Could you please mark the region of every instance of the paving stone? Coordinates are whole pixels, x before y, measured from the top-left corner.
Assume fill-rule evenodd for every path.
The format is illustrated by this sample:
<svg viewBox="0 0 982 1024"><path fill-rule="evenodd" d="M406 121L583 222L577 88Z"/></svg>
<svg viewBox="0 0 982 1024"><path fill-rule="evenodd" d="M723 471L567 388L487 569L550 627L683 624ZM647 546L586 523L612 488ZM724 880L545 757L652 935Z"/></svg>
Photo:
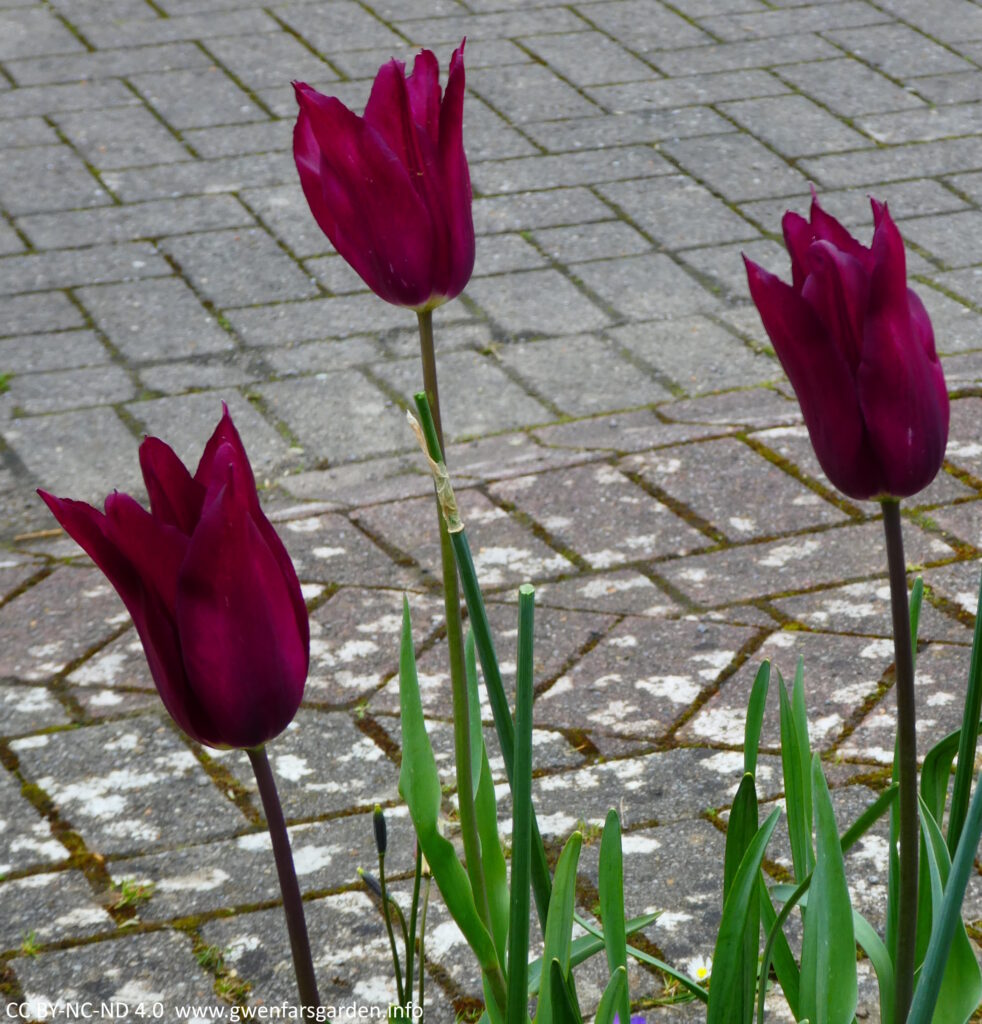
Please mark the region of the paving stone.
<svg viewBox="0 0 982 1024"><path fill-rule="evenodd" d="M95 902L85 877L79 870L53 874L37 874L0 884L0 904L4 911L4 925L0 926L0 947L16 950L25 942L45 943L69 938L77 939L115 930L115 924L105 909Z"/></svg>
<svg viewBox="0 0 982 1024"><path fill-rule="evenodd" d="M865 117L859 120L860 126L878 142L895 144L916 141L928 141L954 136L975 134L975 125L972 118L973 104L959 105L937 107Z"/></svg>
<svg viewBox="0 0 982 1024"><path fill-rule="evenodd" d="M461 14L438 18L400 19L400 29L421 46L424 40L432 40L432 45L444 47L457 46L465 36L475 49L489 39L513 38L543 34L555 34L582 31L584 22L570 10L551 6L537 8L525 8L482 14Z"/></svg>
<svg viewBox="0 0 982 1024"><path fill-rule="evenodd" d="M639 254L650 250L653 246L630 225L617 221L580 227L574 226L538 230L534 234L535 239L551 258L563 263L570 264L591 260Z"/></svg>
<svg viewBox="0 0 982 1024"><path fill-rule="evenodd" d="M857 583L776 601L775 606L791 619L817 631L868 635L889 638L893 636L889 584L883 581ZM969 632L965 625L938 610L927 600L921 606L918 635L920 641L941 639L952 642L969 643Z"/></svg>
<svg viewBox="0 0 982 1024"><path fill-rule="evenodd" d="M22 86L74 82L84 83L94 80L113 78L138 72L169 70L173 68L199 66L207 63L208 58L197 46L186 43L171 43L154 46L142 46L115 50L109 49L73 54L62 54L5 61L5 66L17 84Z"/></svg>
<svg viewBox="0 0 982 1024"><path fill-rule="evenodd" d="M687 74L681 77L658 79L646 82L634 82L621 85L593 86L585 91L611 112L639 111L648 112L661 108L672 108L707 104L731 99L736 95L750 98L786 94L790 90L780 79L763 70L744 70L702 74Z"/></svg>
<svg viewBox="0 0 982 1024"><path fill-rule="evenodd" d="M745 128L787 157L858 148L869 144L866 138L804 96L790 96L738 101L722 105L721 109L734 118Z"/></svg>
<svg viewBox="0 0 982 1024"><path fill-rule="evenodd" d="M412 572L394 564L394 560L342 515L331 513L320 516L312 516L285 523L278 531L293 561L298 575L303 582L330 584L359 584L371 586L400 585L407 586L418 580ZM396 610L401 616L401 600ZM436 526L434 509L434 531Z"/></svg>
<svg viewBox="0 0 982 1024"><path fill-rule="evenodd" d="M274 121L260 121L224 126L212 126L201 129L188 129L180 133L182 137L202 158L236 157L242 155L289 151L291 144L293 122L285 119Z"/></svg>
<svg viewBox="0 0 982 1024"><path fill-rule="evenodd" d="M38 86L15 89L0 93L0 118L17 118L54 113L67 110L81 110L134 105L140 101L121 81L110 80L89 82Z"/></svg>
<svg viewBox="0 0 982 1024"><path fill-rule="evenodd" d="M142 242L111 245L96 245L80 250L62 250L13 256L0 260L0 295L26 291L43 291L83 285L139 280L147 278L169 276L172 272L170 267L153 246Z"/></svg>
<svg viewBox="0 0 982 1024"><path fill-rule="evenodd" d="M968 625L973 623L977 609L980 579L979 562L974 559L970 561L957 562L934 569L929 569L921 574L926 587L930 589L932 595L941 598L956 612L960 610L965 613L964 621Z"/></svg>
<svg viewBox="0 0 982 1024"><path fill-rule="evenodd" d="M0 203L12 214L90 207L109 203L111 199L95 177L66 145L28 147L12 150L6 154L4 180L0 185ZM31 188L24 188L24 182L31 182Z"/></svg>
<svg viewBox="0 0 982 1024"><path fill-rule="evenodd" d="M3 432L4 440L16 453L34 479L49 491L81 500L102 502L112 485L132 493L142 490L136 455L136 441L112 409L103 407L83 411L62 413L8 423ZM85 459L80 458L79 438L85 438Z"/></svg>
<svg viewBox="0 0 982 1024"><path fill-rule="evenodd" d="M905 81L919 76L968 70L967 62L950 50L930 40L907 25L892 23L861 28L834 30L825 33L825 37L846 47L857 56L887 74Z"/></svg>
<svg viewBox="0 0 982 1024"><path fill-rule="evenodd" d="M137 166L178 162L189 158L189 152L168 129L143 106L126 108L61 114L56 119L57 124L87 162L102 170L108 170Z"/></svg>
<svg viewBox="0 0 982 1024"><path fill-rule="evenodd" d="M907 109L913 107L923 107L923 100L914 93L905 89L852 56L839 56L834 59L787 65L777 69L779 75L811 97L839 114L847 117Z"/></svg>
<svg viewBox="0 0 982 1024"><path fill-rule="evenodd" d="M615 615L542 607L535 612L533 674L536 688L545 687L557 678L590 647L597 643L616 622ZM441 638L416 657L422 705L427 716L450 719L452 707L448 652L445 639ZM487 612L506 694L515 693L515 653L517 649L517 611L513 603L487 602ZM398 679L391 679L369 702L369 713L375 715L399 715L400 707ZM482 721L489 727L493 721L493 713L482 685L479 692ZM581 721L578 716L554 725L559 729L579 728ZM499 793L499 822L510 817ZM535 714L536 726L547 725Z"/></svg>
<svg viewBox="0 0 982 1024"><path fill-rule="evenodd" d="M566 465L573 465L596 458L592 455L547 449L530 439L527 434L516 432L447 445L446 459L453 481L458 484L465 481L479 483L499 479L507 479Z"/></svg>
<svg viewBox="0 0 982 1024"><path fill-rule="evenodd" d="M379 20L350 0L342 0L335 3L306 3L293 8L286 8L281 15L285 22L307 41L316 52L329 53L398 45L400 38Z"/></svg>
<svg viewBox="0 0 982 1024"><path fill-rule="evenodd" d="M917 94L934 104L971 103L982 97L978 76L972 70L917 78L916 86Z"/></svg>
<svg viewBox="0 0 982 1024"><path fill-rule="evenodd" d="M62 369L99 364L106 364L109 360L109 353L93 331L74 330L24 335L0 341L0 364L5 372L13 374L34 371Z"/></svg>
<svg viewBox="0 0 982 1024"><path fill-rule="evenodd" d="M53 693L43 687L26 687L18 685L0 685L0 710L5 734L13 736L53 727L69 724L71 720L65 709Z"/></svg>
<svg viewBox="0 0 982 1024"><path fill-rule="evenodd" d="M929 217L920 217L902 224L902 230L906 237L927 250L945 264L952 267L961 267L982 262L982 248L977 241L980 217L974 210Z"/></svg>
<svg viewBox="0 0 982 1024"><path fill-rule="evenodd" d="M750 258L766 269L779 275L787 273L788 257L785 247L770 239L760 239L754 241L687 250L681 256L682 260L702 275L716 283L723 293L739 301L745 301L748 297L747 275L742 257Z"/></svg>
<svg viewBox="0 0 982 1024"><path fill-rule="evenodd" d="M391 954L382 918L365 892L353 891L326 897L304 904L320 995L326 1006L362 1006L385 1015L388 1004L396 1000ZM292 1004L297 995L289 949L289 943L282 908L276 908L207 923L201 931L206 942L227 951L226 960L251 986L251 1000L258 1005ZM428 978L425 988L425 1017L443 1024L453 1024L456 1013L437 983ZM431 918L427 933L427 957L440 957L441 937ZM439 898L434 885L429 909L435 913ZM337 943L338 934L346 937L344 944Z"/></svg>
<svg viewBox="0 0 982 1024"><path fill-rule="evenodd" d="M234 231L217 231L206 234L170 238L161 246L180 266L191 282L219 306L248 305L279 300L308 298L317 294L317 289L294 263L279 248L270 236L260 229L251 228Z"/></svg>
<svg viewBox="0 0 982 1024"><path fill-rule="evenodd" d="M163 18L147 19L145 15L139 18L99 19L87 22L85 35L97 48L130 46L207 38L211 36L244 35L275 31L280 27L267 13L257 8L246 7L241 10L228 10Z"/></svg>
<svg viewBox="0 0 982 1024"><path fill-rule="evenodd" d="M135 394L135 385L125 370L117 366L102 366L80 369L57 370L52 372L23 374L13 377L6 392L0 398L0 409L17 410L18 414L30 415L61 411L82 406L115 404L131 400Z"/></svg>
<svg viewBox="0 0 982 1024"><path fill-rule="evenodd" d="M50 54L72 53L82 50L82 43L46 8L35 8L11 9L0 12L0 61L18 57L24 58Z"/></svg>
<svg viewBox="0 0 982 1024"><path fill-rule="evenodd" d="M481 70L469 76L469 87L479 96L491 103L513 124L523 124L530 121L543 121L590 115L598 112L597 107L572 87L558 78L541 64L509 66L500 70L490 68Z"/></svg>
<svg viewBox="0 0 982 1024"><path fill-rule="evenodd" d="M960 727L964 710L966 681L968 677L970 653L967 647L951 648L942 644L933 644L917 654L916 681L918 700L917 742L919 758L923 759L932 746ZM897 728L895 697L892 690L884 695L840 747L841 755L891 765L894 755L894 742Z"/></svg>
<svg viewBox="0 0 982 1024"><path fill-rule="evenodd" d="M302 191L292 183L284 186L243 191L242 197L245 202L272 231L297 256L302 258L332 252L333 248L313 217Z"/></svg>
<svg viewBox="0 0 982 1024"><path fill-rule="evenodd" d="M947 459L957 467L967 471L977 478L982 478L982 438L979 434L979 415L982 410L982 403L976 397L967 397L951 402L950 438L946 454Z"/></svg>
<svg viewBox="0 0 982 1024"><path fill-rule="evenodd" d="M497 194L589 184L626 179L648 178L657 175L674 173L674 166L649 147L625 146L607 150L589 150L579 153L550 156L541 155L505 161L489 162L471 165L472 182L476 190L483 195Z"/></svg>
<svg viewBox="0 0 982 1024"><path fill-rule="evenodd" d="M22 117L24 118L6 120L4 126L4 136L0 144L5 149L25 146L54 145L60 141L51 126L39 117Z"/></svg>
<svg viewBox="0 0 982 1024"><path fill-rule="evenodd" d="M234 389L261 378L262 372L249 368L243 359L233 355L217 361L201 361L170 363L146 368L140 372L140 380L144 386L158 393L175 395L198 389Z"/></svg>
<svg viewBox="0 0 982 1024"><path fill-rule="evenodd" d="M109 862L110 870L116 885L128 880L154 887L152 898L138 907L141 920L160 921L238 906L245 906L281 899L268 830L262 829L231 839L143 857ZM288 829L301 892L305 893L335 889L357 883L359 866L378 874L371 814L357 814ZM405 805L385 810L389 843L385 866L388 875L413 871L415 838Z"/></svg>
<svg viewBox="0 0 982 1024"><path fill-rule="evenodd" d="M117 242L179 234L189 231L206 231L238 225L251 227L255 221L232 197L217 196L206 198L191 198L98 208L93 210L36 215L20 218L18 223L35 245L42 248L60 248L85 245L94 242Z"/></svg>
<svg viewBox="0 0 982 1024"><path fill-rule="evenodd" d="M531 531L475 490L458 493L460 515L467 528L478 579L483 587L497 587L507 584L515 586L529 579L554 575L572 569L569 560L539 540ZM371 506L354 513L356 521L373 535L378 536L417 562L425 578L437 582L440 578L439 536L433 497L429 495L392 504Z"/></svg>
<svg viewBox="0 0 982 1024"><path fill-rule="evenodd" d="M592 576L579 576L565 580L539 584L535 589L536 605L543 606L641 616L661 617L679 612L681 608L676 604L648 578L637 571L628 569L602 572Z"/></svg>
<svg viewBox="0 0 982 1024"><path fill-rule="evenodd" d="M110 692L124 694L130 691L141 691L157 695L147 663L142 644L135 630L131 628L84 660L67 674L66 679L75 689L76 693L90 687L103 693Z"/></svg>
<svg viewBox="0 0 982 1024"><path fill-rule="evenodd" d="M37 294L0 297L1 329L5 335L30 334L83 326L84 321L77 307L61 292L50 292Z"/></svg>
<svg viewBox="0 0 982 1024"><path fill-rule="evenodd" d="M479 235L503 231L532 230L537 228L580 224L613 219L613 212L592 192L580 186L525 194L480 198L473 203L474 228Z"/></svg>
<svg viewBox="0 0 982 1024"><path fill-rule="evenodd" d="M146 852L157 847L230 834L245 822L241 813L218 792L198 762L160 713L70 731L24 738L11 743L24 775L48 794L64 818L79 832L91 851L103 853ZM177 817L173 812L176 804L184 811ZM112 765L107 771L107 755Z"/></svg>
<svg viewBox="0 0 982 1024"><path fill-rule="evenodd" d="M615 110L603 116L567 119L562 121L537 123L524 126L523 132L551 152L562 152L658 142L668 138L681 138L696 135L725 133L735 130L734 125L708 107L690 106L671 109L642 109L629 112Z"/></svg>
<svg viewBox="0 0 982 1024"><path fill-rule="evenodd" d="M757 231L707 190L687 177L679 175L659 179L658 194L642 183L626 182L601 186L599 190L605 197L622 209L635 224L671 249L759 237Z"/></svg>
<svg viewBox="0 0 982 1024"><path fill-rule="evenodd" d="M265 385L256 389L275 416L286 422L304 447L318 460L339 463L370 454L410 449L413 443L403 412L357 370L345 370L335 373Z"/></svg>
<svg viewBox="0 0 982 1024"><path fill-rule="evenodd" d="M303 266L313 279L318 280L331 295L366 293L370 290L365 283L349 264L339 255L334 254L305 260Z"/></svg>
<svg viewBox="0 0 982 1024"><path fill-rule="evenodd" d="M692 600L714 606L765 596L803 591L824 584L846 581L864 576L882 576L886 570L879 522L828 530L822 533L692 556L659 566L659 573ZM905 530L908 565L929 563L950 557L946 544L908 524Z"/></svg>
<svg viewBox="0 0 982 1024"><path fill-rule="evenodd" d="M591 22L612 36L631 40L632 48L640 52L706 44L712 42L712 37L678 14L651 0L619 0L614 4L598 3L580 4L578 8Z"/></svg>
<svg viewBox="0 0 982 1024"><path fill-rule="evenodd" d="M3 823L0 833L0 880L10 873L39 865L47 866L66 860L68 856L68 849L55 839L49 825L22 796L19 782L9 772L5 771L0 776L0 819Z"/></svg>
<svg viewBox="0 0 982 1024"><path fill-rule="evenodd" d="M131 360L150 360L194 355L227 350L235 347L234 339L219 327L212 315L208 314L190 288L179 277L139 283L80 288L77 295L115 347Z"/></svg>
<svg viewBox="0 0 982 1024"><path fill-rule="evenodd" d="M751 630L691 619L667 621L629 618L614 628L567 673L555 682L536 702L536 721L541 725L563 725L574 721L584 730L640 737L652 742L662 735L702 692L711 687L752 634Z"/></svg>
<svg viewBox="0 0 982 1024"><path fill-rule="evenodd" d="M565 413L576 416L613 408L640 405L669 396L668 392L618 355L614 349L598 338L589 336L574 336L569 338L514 344L501 350L500 357L503 363L521 376L539 394Z"/></svg>
<svg viewBox="0 0 982 1024"><path fill-rule="evenodd" d="M475 268L475 276L485 276L521 270L537 269L546 266L546 260L536 248L520 234L487 235L479 240Z"/></svg>
<svg viewBox="0 0 982 1024"><path fill-rule="evenodd" d="M667 494L733 541L774 535L809 526L845 522L845 514L736 439L725 439L663 449L655 453L630 456L621 463L621 468ZM769 498L749 516L740 514L749 490L758 489Z"/></svg>
<svg viewBox="0 0 982 1024"><path fill-rule="evenodd" d="M783 373L774 360L758 355L720 326L704 316L691 316L618 328L611 332L611 337L688 394L698 394L780 378Z"/></svg>
<svg viewBox="0 0 982 1024"><path fill-rule="evenodd" d="M388 803L397 799L398 767L387 758L381 747L359 730L351 716L344 713L329 713L302 709L283 734L268 746L269 757L287 820L356 809L371 810L376 803ZM209 751L222 766L235 775L258 804L254 775L244 751Z"/></svg>
<svg viewBox="0 0 982 1024"><path fill-rule="evenodd" d="M273 472L284 464L289 455L287 443L238 392L206 392L137 402L128 406L128 410L150 434L160 437L170 445L187 466L195 467L222 414L222 402L226 402L235 421L260 485L264 484L263 472Z"/></svg>
<svg viewBox="0 0 982 1024"><path fill-rule="evenodd" d="M325 82L338 77L329 65L304 45L299 38L284 32L259 36L239 35L224 37L209 37L206 44L209 51L248 88L253 90L286 85L292 80L316 80L319 87Z"/></svg>
<svg viewBox="0 0 982 1024"><path fill-rule="evenodd" d="M410 454L398 456L378 457L338 466L330 469L297 473L281 479L278 486L292 496L303 501L318 501L337 508L363 505L432 493L432 476L412 460Z"/></svg>
<svg viewBox="0 0 982 1024"><path fill-rule="evenodd" d="M57 952L46 953L36 958L18 958L13 963L13 970L23 990L30 993L39 1020L57 1020L59 1015L43 1008L56 1006L59 998L64 999L65 980L71 978L73 998L98 1005L113 1001L123 1002L134 1015L141 1006L144 1014L151 1017L158 1002L168 1015L190 1004L216 1012L228 1006L213 994L214 978L200 967L193 956L190 937L166 930L132 936L106 944L99 942Z"/></svg>
<svg viewBox="0 0 982 1024"><path fill-rule="evenodd" d="M946 508L934 510L930 513L931 521L943 530L957 537L961 541L975 547L982 547L982 517L978 516L982 508L977 502L970 501Z"/></svg>
<svg viewBox="0 0 982 1024"><path fill-rule="evenodd" d="M491 488L495 496L514 505L541 525L559 545L575 552L594 568L608 568L615 565L700 549L713 543L708 537L692 528L661 503L652 498L615 469L605 464L567 469L501 482ZM567 515L575 503L579 508L575 518Z"/></svg>
<svg viewBox="0 0 982 1024"><path fill-rule="evenodd" d="M533 435L541 442L550 446L577 450L623 452L639 451L705 436L715 436L728 431L724 428L713 428L684 424L665 423L648 410L586 419L575 422L538 428Z"/></svg>
<svg viewBox="0 0 982 1024"><path fill-rule="evenodd" d="M193 128L263 119L264 113L234 81L218 67L214 65L206 68L183 69L132 76L131 81L166 122L178 129ZM202 96L207 96L207 103L201 103Z"/></svg>
<svg viewBox="0 0 982 1024"><path fill-rule="evenodd" d="M285 376L323 372L329 369L333 371L376 362L385 355L380 345L371 338L356 338L337 341L313 342L301 345L272 348L262 351L263 358L277 376Z"/></svg>
<svg viewBox="0 0 982 1024"><path fill-rule="evenodd" d="M819 31L842 28L852 28L889 20L889 16L862 2L838 3L798 6L788 9L753 13L729 13L703 19L699 23L719 38L731 41L738 41L749 38L763 38L807 31Z"/></svg>
<svg viewBox="0 0 982 1024"><path fill-rule="evenodd" d="M576 85L580 86L648 79L654 74L652 67L632 55L616 41L598 32L525 38L524 43L546 63Z"/></svg>
<svg viewBox="0 0 982 1024"><path fill-rule="evenodd" d="M797 403L786 398L778 391L765 388L757 388L711 396L678 401L662 407L661 412L670 421L726 426L735 425L745 425L753 428L800 423L802 418Z"/></svg>
<svg viewBox="0 0 982 1024"><path fill-rule="evenodd" d="M853 187L863 184L877 184L915 176L932 176L978 169L982 164L982 139L975 136L924 143L914 143L873 150L864 150L805 159L800 166L803 171L828 188Z"/></svg>

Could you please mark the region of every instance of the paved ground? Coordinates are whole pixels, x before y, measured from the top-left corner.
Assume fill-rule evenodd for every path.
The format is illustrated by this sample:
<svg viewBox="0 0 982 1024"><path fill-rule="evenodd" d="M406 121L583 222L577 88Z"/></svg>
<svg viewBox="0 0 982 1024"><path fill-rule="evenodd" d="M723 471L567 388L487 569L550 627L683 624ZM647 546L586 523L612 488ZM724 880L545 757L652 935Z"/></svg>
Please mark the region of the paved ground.
<svg viewBox="0 0 982 1024"><path fill-rule="evenodd" d="M412 845L397 803L396 643L401 592L411 593L426 703L441 752L450 748L431 497L401 411L420 382L411 315L374 299L332 251L306 211L290 156L294 77L360 106L379 63L429 44L445 59L467 35L467 143L476 195L477 269L465 296L436 315L451 462L506 662L514 639L513 590L528 577L538 582L537 739L539 818L551 842L619 805L626 823L629 909L669 909L646 937L664 956L691 968L712 950L726 806L739 775L743 708L756 665L767 655L788 675L803 653L814 721L844 816L867 802L893 747L892 659L877 507L843 502L824 481L745 289L739 251L784 271L778 218L816 183L829 209L868 234L867 190L888 201L910 244L910 268L933 319L954 400L949 460L936 483L907 512L907 550L929 587L918 666L924 746L958 722L982 547L982 6L965 0L848 0L800 6L781 0L613 0L564 4L538 0L337 0L264 5L230 0L0 0L0 334L3 558L0 628L0 993L8 997L158 999L167 1004L282 1000L292 993L274 880L244 759L191 748L162 715L122 605L67 541L50 537L34 486L95 500L114 487L140 492L135 446L145 430L161 434L191 458L229 401L305 583L316 634L307 708L272 751L298 851L324 997L333 1003L386 1000L385 941L354 869L372 862L370 806L391 805L392 871L408 868ZM437 1021L473 1004L475 973L452 930L435 910L429 999ZM882 915L882 844L871 840L851 858L857 898L875 921ZM778 793L774 718L766 725L762 786ZM636 971L634 993L649 1000L664 995L659 978ZM582 899L590 909L596 845L584 854ZM651 1020L698 1019L693 1007L646 1012ZM580 981L588 1004L601 978L596 970ZM982 924L977 887L967 917ZM878 1016L867 979L863 1012Z"/></svg>

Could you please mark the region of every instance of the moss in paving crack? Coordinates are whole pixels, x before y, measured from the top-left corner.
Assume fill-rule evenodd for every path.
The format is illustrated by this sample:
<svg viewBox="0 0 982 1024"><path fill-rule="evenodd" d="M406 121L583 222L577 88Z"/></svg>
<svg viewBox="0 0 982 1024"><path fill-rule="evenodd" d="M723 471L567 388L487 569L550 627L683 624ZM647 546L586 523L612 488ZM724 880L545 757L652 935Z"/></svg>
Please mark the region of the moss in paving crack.
<svg viewBox="0 0 982 1024"><path fill-rule="evenodd" d="M23 954L32 958L36 958L39 954L41 949L41 945L35 931L31 930L24 935L20 944L20 949Z"/></svg>
<svg viewBox="0 0 982 1024"><path fill-rule="evenodd" d="M239 975L235 968L226 964L225 957L228 950L218 946L206 944L197 930L190 930L189 934L192 939L192 952L198 964L214 978L213 989L216 995L227 1002L240 1006L244 1005L251 991L251 983Z"/></svg>
<svg viewBox="0 0 982 1024"><path fill-rule="evenodd" d="M113 885L114 893L111 904L112 909L119 910L128 907L132 907L151 900L156 886L152 883L141 883L134 879L124 879Z"/></svg>

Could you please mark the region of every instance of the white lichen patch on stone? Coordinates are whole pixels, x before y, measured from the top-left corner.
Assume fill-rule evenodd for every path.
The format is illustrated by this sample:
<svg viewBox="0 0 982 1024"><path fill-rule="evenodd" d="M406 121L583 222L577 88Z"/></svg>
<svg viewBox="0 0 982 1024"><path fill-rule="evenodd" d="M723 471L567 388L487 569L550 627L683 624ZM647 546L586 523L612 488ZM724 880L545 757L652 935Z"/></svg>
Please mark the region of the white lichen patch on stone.
<svg viewBox="0 0 982 1024"><path fill-rule="evenodd" d="M787 630L781 630L768 637L764 644L764 648L771 648L786 649L793 648L797 642L797 637L795 633Z"/></svg>
<svg viewBox="0 0 982 1024"><path fill-rule="evenodd" d="M743 743L746 717L744 711L721 707L707 707L698 713L691 721L690 728L699 736L722 743L733 744Z"/></svg>
<svg viewBox="0 0 982 1024"><path fill-rule="evenodd" d="M74 805L76 812L87 817L108 819L119 815L127 806L127 798L123 794L144 790L161 782L165 777L155 772L139 772L129 769L115 769L101 776L90 776L80 780L64 784L50 776L40 779L38 783L57 803Z"/></svg>
<svg viewBox="0 0 982 1024"><path fill-rule="evenodd" d="M317 558L323 560L329 560L346 554L347 548L339 547L321 546L313 549L312 554Z"/></svg>
<svg viewBox="0 0 982 1024"><path fill-rule="evenodd" d="M385 614L374 620L366 622L361 622L356 626L357 632L372 634L384 633L390 635L397 635L401 633L403 621L402 615L392 614Z"/></svg>
<svg viewBox="0 0 982 1024"><path fill-rule="evenodd" d="M154 990L137 980L129 979L113 995L114 1000L133 1005L144 1003L151 1007L154 1003L161 1002L166 998L164 992Z"/></svg>
<svg viewBox="0 0 982 1024"><path fill-rule="evenodd" d="M682 925L686 925L693 920L692 915L683 911L663 911L655 921L652 927L668 932L673 933ZM654 907L646 908L646 912L652 912L660 908Z"/></svg>
<svg viewBox="0 0 982 1024"><path fill-rule="evenodd" d="M293 521L286 523L285 527L288 531L299 534L303 534L317 532L322 529L323 523L317 519L312 517Z"/></svg>
<svg viewBox="0 0 982 1024"><path fill-rule="evenodd" d="M590 722L597 725L629 732L636 731L643 723L635 721L639 711L637 705L624 700L612 699L606 703L604 707L591 712L588 716Z"/></svg>
<svg viewBox="0 0 982 1024"><path fill-rule="evenodd" d="M793 562L803 560L821 548L820 541L812 539L807 539L790 544L781 544L771 548L768 554L757 563L761 566L771 568L782 568Z"/></svg>
<svg viewBox="0 0 982 1024"><path fill-rule="evenodd" d="M121 695L111 690L98 690L90 697L88 702L91 707L113 707L123 703L124 699Z"/></svg>
<svg viewBox="0 0 982 1024"><path fill-rule="evenodd" d="M729 650L714 650L706 652L699 652L692 655L689 660L698 663L707 664L709 668L698 671L699 677L706 680L712 680L716 678L721 670L728 666L734 656L734 652Z"/></svg>
<svg viewBox="0 0 982 1024"><path fill-rule="evenodd" d="M625 855L638 854L647 854L652 853L660 849L662 844L652 836L641 833L627 833L622 836L622 851Z"/></svg>
<svg viewBox="0 0 982 1024"><path fill-rule="evenodd" d="M294 858L296 873L301 876L315 873L327 867L332 863L334 855L342 851L339 846L326 846L310 845L308 846L299 846L294 849Z"/></svg>
<svg viewBox="0 0 982 1024"><path fill-rule="evenodd" d="M940 692L929 695L926 701L926 705L932 707L945 706L955 701L956 699L955 695L947 692Z"/></svg>
<svg viewBox="0 0 982 1024"><path fill-rule="evenodd" d="M577 588L577 593L586 598L591 599L603 597L611 594L624 592L635 589L655 589L654 585L647 577L639 575L624 578L596 577L589 580Z"/></svg>
<svg viewBox="0 0 982 1024"><path fill-rule="evenodd" d="M89 907L76 907L55 918L51 925L42 926L42 932L52 932L56 933L91 926L111 925L112 921L108 914L100 907L94 905Z"/></svg>
<svg viewBox="0 0 982 1024"><path fill-rule="evenodd" d="M572 520L565 516L551 515L544 519L542 524L548 531L560 531L572 525Z"/></svg>
<svg viewBox="0 0 982 1024"><path fill-rule="evenodd" d="M293 754L279 754L273 760L274 771L277 776L292 782L298 782L303 778L314 773L305 759Z"/></svg>
<svg viewBox="0 0 982 1024"><path fill-rule="evenodd" d="M688 567L679 572L679 577L689 582L698 583L704 582L708 577L708 570L697 567Z"/></svg>
<svg viewBox="0 0 982 1024"><path fill-rule="evenodd" d="M753 518L735 516L728 519L728 523L733 529L739 533L752 533L756 528L756 523Z"/></svg>
<svg viewBox="0 0 982 1024"><path fill-rule="evenodd" d="M701 686L686 676L668 675L650 677L646 679L640 679L635 682L636 687L653 696L666 699L674 703L685 705L691 704L701 691Z"/></svg>
<svg viewBox="0 0 982 1024"><path fill-rule="evenodd" d="M204 867L188 874L160 879L156 884L156 889L160 892L201 892L213 890L223 885L230 877L226 871L216 867Z"/></svg>
<svg viewBox="0 0 982 1024"><path fill-rule="evenodd" d="M9 745L12 750L17 751L47 746L49 739L49 735L38 735L24 737L10 742Z"/></svg>
<svg viewBox="0 0 982 1024"><path fill-rule="evenodd" d="M589 563L597 568L607 568L625 561L624 555L619 551L610 548L592 552L587 552L584 556Z"/></svg>
<svg viewBox="0 0 982 1024"><path fill-rule="evenodd" d="M320 596L324 590L324 586L316 583L301 583L301 595L305 601L310 601Z"/></svg>
<svg viewBox="0 0 982 1024"><path fill-rule="evenodd" d="M880 871L887 872L889 864L889 843L884 837L867 833L856 844L848 854L851 859L869 861Z"/></svg>
<svg viewBox="0 0 982 1024"><path fill-rule="evenodd" d="M879 639L873 641L862 648L858 654L861 658L881 661L885 659L892 659L894 652L893 639Z"/></svg>
<svg viewBox="0 0 982 1024"><path fill-rule="evenodd" d="M638 646L638 639L633 635L627 634L625 635L608 637L607 642L609 646L620 648L634 648Z"/></svg>
<svg viewBox="0 0 982 1024"><path fill-rule="evenodd" d="M3 703L5 711L26 715L35 715L58 707L57 701L53 697L46 689L38 687L12 688L6 691L3 698Z"/></svg>

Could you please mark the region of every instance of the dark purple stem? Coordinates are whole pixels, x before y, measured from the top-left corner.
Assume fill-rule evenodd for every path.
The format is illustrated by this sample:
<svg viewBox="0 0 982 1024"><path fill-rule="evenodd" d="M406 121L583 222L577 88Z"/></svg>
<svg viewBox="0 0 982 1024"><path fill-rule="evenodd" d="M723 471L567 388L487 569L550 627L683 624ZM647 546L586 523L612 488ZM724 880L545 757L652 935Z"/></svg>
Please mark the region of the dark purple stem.
<svg viewBox="0 0 982 1024"><path fill-rule="evenodd" d="M303 906L285 822L275 783L264 746L246 750L255 774L270 834L283 902L301 1006L316 1011L320 1006Z"/></svg>

